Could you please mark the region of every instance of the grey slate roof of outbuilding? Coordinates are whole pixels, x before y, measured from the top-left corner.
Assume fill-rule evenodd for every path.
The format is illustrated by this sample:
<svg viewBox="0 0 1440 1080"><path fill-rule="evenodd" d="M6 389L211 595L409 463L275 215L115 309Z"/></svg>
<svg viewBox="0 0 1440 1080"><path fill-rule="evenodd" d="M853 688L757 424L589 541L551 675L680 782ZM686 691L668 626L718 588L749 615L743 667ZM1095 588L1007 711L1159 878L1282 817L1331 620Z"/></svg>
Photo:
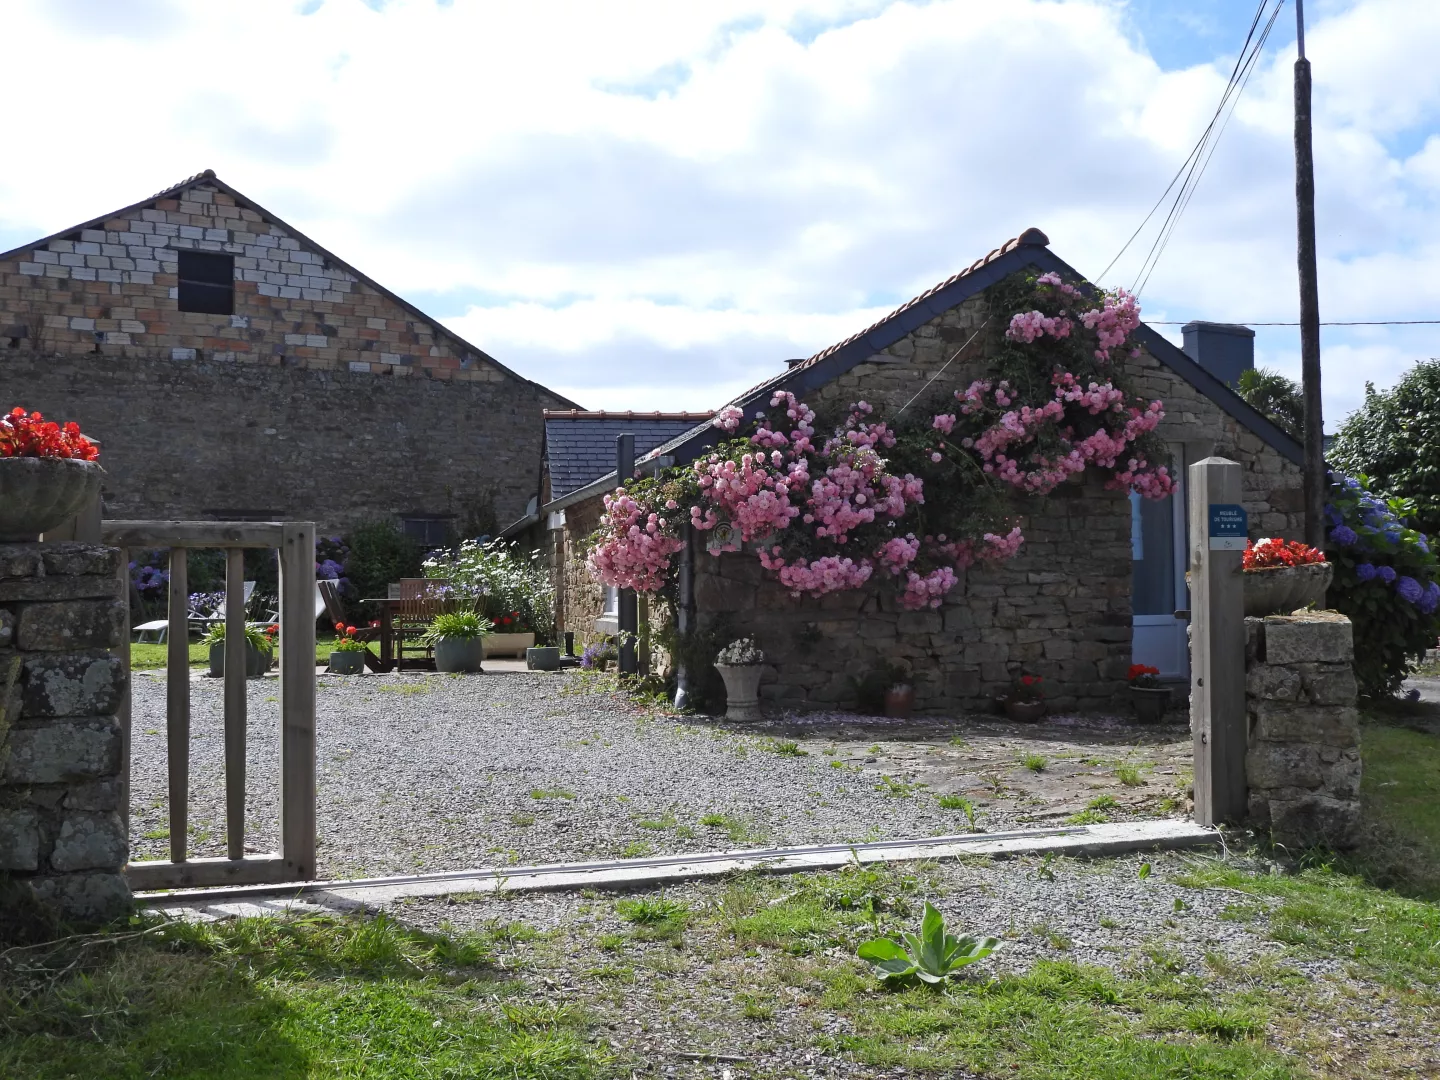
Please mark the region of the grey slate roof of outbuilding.
<svg viewBox="0 0 1440 1080"><path fill-rule="evenodd" d="M643 455L713 417L711 412L646 413L604 411L546 410L545 415L546 455L552 499L559 498L615 470L616 437L627 433L634 434L636 457Z"/></svg>

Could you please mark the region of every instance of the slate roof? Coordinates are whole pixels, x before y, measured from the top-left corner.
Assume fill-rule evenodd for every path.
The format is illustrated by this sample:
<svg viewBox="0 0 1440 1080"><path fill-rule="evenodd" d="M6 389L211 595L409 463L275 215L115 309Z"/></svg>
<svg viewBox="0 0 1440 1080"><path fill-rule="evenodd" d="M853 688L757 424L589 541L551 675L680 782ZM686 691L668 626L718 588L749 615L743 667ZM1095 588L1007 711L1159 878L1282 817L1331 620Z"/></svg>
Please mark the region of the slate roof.
<svg viewBox="0 0 1440 1080"><path fill-rule="evenodd" d="M713 412L686 412L662 413L562 410L545 410L546 458L551 488L551 499L559 498L615 470L616 436L628 433L634 434L636 458L713 418Z"/></svg>

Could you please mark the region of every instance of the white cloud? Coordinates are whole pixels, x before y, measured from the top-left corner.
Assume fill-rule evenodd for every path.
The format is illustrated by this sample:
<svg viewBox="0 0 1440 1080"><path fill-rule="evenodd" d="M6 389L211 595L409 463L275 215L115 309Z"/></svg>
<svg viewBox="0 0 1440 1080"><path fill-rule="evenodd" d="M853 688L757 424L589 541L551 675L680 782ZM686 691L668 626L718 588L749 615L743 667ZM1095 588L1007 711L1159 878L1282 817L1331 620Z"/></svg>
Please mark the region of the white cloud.
<svg viewBox="0 0 1440 1080"><path fill-rule="evenodd" d="M724 0L703 5L641 0L623 4L393 0L376 10L358 0L327 0L311 15L299 0L10 0L0 8L8 81L28 95L7 117L7 144L20 167L0 170L0 227L7 236L39 235L135 200L205 166L511 365L590 406L703 408L857 329L1032 224L1047 230L1058 254L1084 272L1098 274L1185 157L1217 101L1234 56L1168 72L1142 46L1124 5L1109 0L889 3L879 0ZM1315 67L1322 302L1326 318L1429 317L1440 299L1430 268L1440 247L1440 138L1428 138L1440 111L1440 74L1425 51L1440 33L1440 7L1429 0L1357 0L1313 12L1307 46ZM1283 320L1295 318L1290 53L1271 52L1258 69L1144 297L1147 309L1175 318ZM1359 400L1365 378L1386 385L1416 358L1438 352L1428 331L1326 331L1327 413L1334 420ZM1292 367L1294 332L1262 332L1261 359ZM1107 283L1131 283L1149 238L1125 256Z"/></svg>

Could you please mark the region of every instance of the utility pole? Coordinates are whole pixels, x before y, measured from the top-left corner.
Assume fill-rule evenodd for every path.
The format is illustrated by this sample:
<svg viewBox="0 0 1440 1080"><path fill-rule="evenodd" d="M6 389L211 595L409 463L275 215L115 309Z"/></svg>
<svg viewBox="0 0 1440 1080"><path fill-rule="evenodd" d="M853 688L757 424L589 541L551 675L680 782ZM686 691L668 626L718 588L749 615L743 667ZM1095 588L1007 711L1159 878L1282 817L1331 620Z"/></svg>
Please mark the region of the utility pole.
<svg viewBox="0 0 1440 1080"><path fill-rule="evenodd" d="M1312 88L1310 63L1305 57L1303 0L1296 0L1298 57L1294 69L1296 198L1297 208L1297 252L1300 294L1300 325L1304 414L1304 468L1303 479L1305 543L1322 548L1325 540L1324 507L1327 483L1323 452L1323 419L1321 393L1321 370L1316 247L1311 106Z"/></svg>

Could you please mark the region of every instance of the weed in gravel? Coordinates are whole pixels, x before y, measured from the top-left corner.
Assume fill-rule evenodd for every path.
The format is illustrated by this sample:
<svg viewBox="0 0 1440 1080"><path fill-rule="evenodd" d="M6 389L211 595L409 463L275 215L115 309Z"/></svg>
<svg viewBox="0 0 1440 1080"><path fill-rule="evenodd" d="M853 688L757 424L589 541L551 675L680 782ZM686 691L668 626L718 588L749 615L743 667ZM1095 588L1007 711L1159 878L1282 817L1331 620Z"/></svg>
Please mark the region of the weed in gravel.
<svg viewBox="0 0 1440 1080"><path fill-rule="evenodd" d="M775 1003L772 997L763 997L759 994L754 992L742 992L737 997L737 1001L741 1006L741 1015L748 1020L768 1021L773 1019L775 1014Z"/></svg>
<svg viewBox="0 0 1440 1080"><path fill-rule="evenodd" d="M960 748L964 748L968 747L968 742L962 737L957 735L952 737L948 740L948 744Z"/></svg>
<svg viewBox="0 0 1440 1080"><path fill-rule="evenodd" d="M1116 776L1122 784L1128 787L1140 786L1143 782L1139 768L1131 763L1120 763L1114 770Z"/></svg>
<svg viewBox="0 0 1440 1080"><path fill-rule="evenodd" d="M892 797L901 798L912 798L916 793L916 785L898 778L883 775L875 786L875 790Z"/></svg>
<svg viewBox="0 0 1440 1080"><path fill-rule="evenodd" d="M690 909L684 903L662 896L660 897L641 897L617 901L615 906L617 914L626 921L637 924L656 924L667 921L689 919Z"/></svg>
<svg viewBox="0 0 1440 1080"><path fill-rule="evenodd" d="M1107 823L1110 819L1108 815L1099 810L1087 809L1065 817L1065 824L1073 826L1086 826Z"/></svg>
<svg viewBox="0 0 1440 1080"><path fill-rule="evenodd" d="M557 799L572 800L576 797L575 793L566 789L557 787L548 789L544 788L535 788L530 791L530 798L537 800L548 800Z"/></svg>
<svg viewBox="0 0 1440 1080"><path fill-rule="evenodd" d="M795 741L780 741L772 740L764 745L764 749L781 756L790 756L795 757L808 756L808 752L804 750Z"/></svg>
<svg viewBox="0 0 1440 1080"><path fill-rule="evenodd" d="M1105 810L1117 808L1119 804L1115 798L1108 794L1102 794L1090 800L1087 804L1087 809L1094 810Z"/></svg>
<svg viewBox="0 0 1440 1080"><path fill-rule="evenodd" d="M621 849L619 857L623 859L634 859L643 858L652 854L654 850L653 844L644 840L636 840L628 843Z"/></svg>
<svg viewBox="0 0 1440 1080"><path fill-rule="evenodd" d="M692 826L686 825L677 825L675 828L675 834L677 838L689 839L693 839L698 835Z"/></svg>
<svg viewBox="0 0 1440 1080"><path fill-rule="evenodd" d="M517 827L528 827L534 825L536 819L534 814L522 812L515 812L510 817L511 824Z"/></svg>
<svg viewBox="0 0 1440 1080"><path fill-rule="evenodd" d="M1170 814L1183 807L1181 800L1173 796L1166 796L1161 799L1157 805L1157 812L1164 814Z"/></svg>
<svg viewBox="0 0 1440 1080"><path fill-rule="evenodd" d="M1048 761L1043 755L1031 752L1024 755L1019 759L1022 766L1031 771L1037 773L1042 771L1046 768Z"/></svg>
<svg viewBox="0 0 1440 1080"><path fill-rule="evenodd" d="M1120 923L1114 919L1109 917L1101 917L1098 921L1098 925L1103 928L1110 929L1119 929Z"/></svg>
<svg viewBox="0 0 1440 1080"><path fill-rule="evenodd" d="M142 833L142 837L147 840L157 841L168 840L171 832L167 826L146 831Z"/></svg>
<svg viewBox="0 0 1440 1080"><path fill-rule="evenodd" d="M723 829L731 843L758 843L764 840L764 835L751 819L735 815L711 813L703 816L699 821L702 826Z"/></svg>
<svg viewBox="0 0 1440 1080"><path fill-rule="evenodd" d="M658 818L639 819L635 822L638 828L654 831L663 831L675 828L677 824L677 819L673 813L668 812Z"/></svg>

